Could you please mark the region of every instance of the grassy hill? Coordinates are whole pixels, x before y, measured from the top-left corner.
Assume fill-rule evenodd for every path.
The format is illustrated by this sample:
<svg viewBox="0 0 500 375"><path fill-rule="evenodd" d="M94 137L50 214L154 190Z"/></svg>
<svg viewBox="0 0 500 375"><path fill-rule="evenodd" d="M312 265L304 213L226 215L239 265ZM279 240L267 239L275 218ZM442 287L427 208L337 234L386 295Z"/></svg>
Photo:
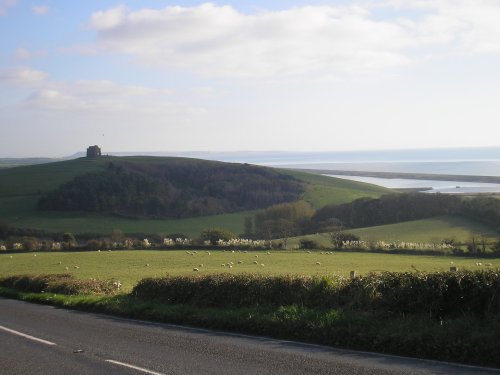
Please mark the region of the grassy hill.
<svg viewBox="0 0 500 375"><path fill-rule="evenodd" d="M368 197L373 198L377 198L384 194L394 193L395 191L390 189L371 184L344 179L331 177L310 173L281 169L281 172L288 174L309 183L309 187L303 197L306 202L310 203L312 207L316 209L328 205L334 204L336 205L351 202L359 198Z"/></svg>
<svg viewBox="0 0 500 375"><path fill-rule="evenodd" d="M464 218L451 216L442 216L439 217L393 224L348 230L348 232L357 235L361 240L368 241L398 241L413 242L438 243L446 238L455 240L459 242L464 242L470 240L471 236L480 234L489 238L499 238L498 233L492 228ZM293 238L289 242L290 246L298 245L300 238L306 238L315 240L320 245L327 246L331 246L331 244L328 233L321 233L312 235Z"/></svg>
<svg viewBox="0 0 500 375"><path fill-rule="evenodd" d="M95 233L108 233L115 229L119 229L127 233L164 233L181 232L191 236L197 236L202 229L209 227L224 227L236 233L242 233L244 217L253 214L253 210L227 214L181 219L134 220L105 214L77 212L45 212L37 210L37 202L41 195L54 190L62 184L70 181L77 176L87 173L103 171L109 162L115 160L126 160L147 165L160 164L173 161L177 163L197 163L201 165L212 165L218 162L181 158L144 157L104 157L96 159L83 158L59 162L10 168L0 170L0 220L7 222L13 227L34 228L60 232L69 231L76 233L90 232ZM361 197L377 197L392 190L367 184L300 172L285 170L278 170L282 173L288 174L308 183L302 198L316 208L328 204L345 203Z"/></svg>

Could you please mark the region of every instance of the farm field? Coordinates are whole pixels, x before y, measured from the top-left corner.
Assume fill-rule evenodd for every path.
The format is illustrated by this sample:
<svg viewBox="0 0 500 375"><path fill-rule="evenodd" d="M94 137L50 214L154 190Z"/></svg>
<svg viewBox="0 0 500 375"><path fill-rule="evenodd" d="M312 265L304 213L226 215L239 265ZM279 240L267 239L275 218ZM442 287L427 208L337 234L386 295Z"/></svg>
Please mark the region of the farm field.
<svg viewBox="0 0 500 375"><path fill-rule="evenodd" d="M440 243L444 238L453 239L458 242L464 242L470 240L471 236L480 234L490 238L499 238L498 234L494 229L476 222L464 218L452 216L441 216L441 217L418 220L394 224L354 229L348 229L347 232L355 234L363 241L384 241L389 242L398 241L411 242ZM311 239L317 241L318 245L327 246L331 246L330 238L328 233L321 233L319 234L297 237L288 240L289 246L297 246L301 238Z"/></svg>
<svg viewBox="0 0 500 375"><path fill-rule="evenodd" d="M35 209L37 197L10 197L8 198L0 198L0 219L7 221L12 227L33 228L57 232L90 233L108 234L117 229L127 233L156 233L160 234L181 233L193 238L198 237L203 229L215 227L223 227L237 234L242 233L244 225L244 216L253 215L254 211L246 211L242 212L184 219L144 219L138 220L84 212L79 213L57 212L40 212Z"/></svg>
<svg viewBox="0 0 500 375"><path fill-rule="evenodd" d="M462 269L471 269L486 268L485 261L492 264L488 268L500 268L500 259L480 260L448 256L419 256L388 254L358 253L322 253L316 250L309 253L302 251L271 251L269 255L264 251L235 252L218 250L208 252L199 250L193 256L182 250L129 250L127 251L58 252L44 253L34 253L0 254L0 277L11 275L33 273L39 274L70 273L79 278L117 279L121 281L126 292L138 281L146 277L194 274L193 268L199 268L198 274L229 272L234 273L256 273L277 275L283 274L320 275L336 274L347 276L352 269L361 274L386 271L447 271L452 263ZM220 265L233 262L232 268ZM476 266L480 261L484 266Z"/></svg>

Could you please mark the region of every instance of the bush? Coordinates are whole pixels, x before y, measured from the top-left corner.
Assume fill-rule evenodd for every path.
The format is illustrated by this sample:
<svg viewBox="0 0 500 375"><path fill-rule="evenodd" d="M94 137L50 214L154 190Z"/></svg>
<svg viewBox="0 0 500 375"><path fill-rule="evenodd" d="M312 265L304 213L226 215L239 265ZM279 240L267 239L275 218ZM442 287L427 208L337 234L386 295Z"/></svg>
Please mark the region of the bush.
<svg viewBox="0 0 500 375"><path fill-rule="evenodd" d="M19 275L1 278L0 281L0 286L6 287L26 292L40 293L45 292L74 295L75 294L101 294L110 295L115 294L121 289L121 282L113 280L100 280L94 279L82 280L74 279L71 274L55 274L51 275Z"/></svg>
<svg viewBox="0 0 500 375"><path fill-rule="evenodd" d="M210 241L211 246L212 245L217 245L217 244L219 240L228 241L235 238L237 236L228 230L220 228L213 228L211 229L204 229L201 234L201 238L205 241Z"/></svg>
<svg viewBox="0 0 500 375"><path fill-rule="evenodd" d="M371 310L387 314L423 314L431 318L440 318L465 314L481 316L500 313L500 274L493 270L425 273L409 273L387 272L359 277L352 280L340 277L296 276L271 276L248 274L233 275L229 274L194 276L183 276L143 279L133 288L132 295L140 299L175 304L188 304L207 307L243 307L296 305L311 308L343 308L361 311Z"/></svg>
<svg viewBox="0 0 500 375"><path fill-rule="evenodd" d="M291 275L283 276L270 276L247 274L219 274L217 275L195 276L184 276L142 279L133 289L132 295L143 300L152 300L165 303L193 304L198 306L219 307L227 307L278 306L296 304L313 307L320 307L325 305L325 299L330 298L329 305L336 305L330 300L337 297L333 291L338 285L342 285L341 280L323 277L295 276Z"/></svg>
<svg viewBox="0 0 500 375"><path fill-rule="evenodd" d="M335 231L330 234L330 239L333 245L336 249L341 249L343 246L345 242L359 241L360 240L358 236L354 235L354 234L341 231Z"/></svg>
<svg viewBox="0 0 500 375"><path fill-rule="evenodd" d="M301 239L299 243L299 247L302 249L315 249L319 248L317 241L310 239Z"/></svg>

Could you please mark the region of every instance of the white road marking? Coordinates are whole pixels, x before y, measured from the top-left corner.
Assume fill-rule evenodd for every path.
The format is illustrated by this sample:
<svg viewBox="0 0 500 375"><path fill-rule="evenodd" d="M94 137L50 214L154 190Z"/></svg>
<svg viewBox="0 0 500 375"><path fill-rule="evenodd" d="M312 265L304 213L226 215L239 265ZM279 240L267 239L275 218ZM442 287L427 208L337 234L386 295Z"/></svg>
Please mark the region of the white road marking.
<svg viewBox="0 0 500 375"><path fill-rule="evenodd" d="M23 337L30 340L38 342L43 344L55 346L56 345L55 343L31 336L8 328L0 325L0 330L2 330L18 336Z"/></svg>
<svg viewBox="0 0 500 375"><path fill-rule="evenodd" d="M129 364L113 360L107 359L109 360L104 360L107 362L122 366L137 370L148 374L157 375L164 375L164 374L157 372L153 371L143 368Z"/></svg>

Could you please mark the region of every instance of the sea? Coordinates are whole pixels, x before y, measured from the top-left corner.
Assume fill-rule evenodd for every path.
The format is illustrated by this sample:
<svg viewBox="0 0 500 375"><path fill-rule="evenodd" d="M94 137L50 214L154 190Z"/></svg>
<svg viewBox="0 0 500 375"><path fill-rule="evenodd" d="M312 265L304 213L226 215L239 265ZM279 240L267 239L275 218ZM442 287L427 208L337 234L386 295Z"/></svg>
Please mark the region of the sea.
<svg viewBox="0 0 500 375"><path fill-rule="evenodd" d="M321 171L324 175L364 182L395 189L420 189L429 193L469 194L474 193L500 193L500 183L475 182L465 181L458 178L444 181L430 178L422 179L369 177L356 175L356 172L414 173L436 175L473 176L483 176L500 177L500 147L490 147L488 148L463 148L361 151L315 152L245 152L211 153L202 155L192 156L230 162L247 163L281 168L304 169ZM336 175L334 171L349 171L349 174ZM327 173L332 170L332 174Z"/></svg>
<svg viewBox="0 0 500 375"><path fill-rule="evenodd" d="M428 176L424 179L386 178L359 176L355 172L421 173L419 174L466 176L483 176L500 177L500 147L469 147L467 148L439 148L417 149L350 151L305 151L301 152L281 151L263 151L195 152L173 152L143 153L158 156L174 156L189 157L230 162L246 163L273 167L316 170L326 175L334 175L343 178L370 183L391 188L427 188L426 192L461 193L500 193L500 183L470 182L454 178L447 181L434 180ZM342 175L335 175L335 171L343 171ZM128 153L110 153L117 155L125 155Z"/></svg>

